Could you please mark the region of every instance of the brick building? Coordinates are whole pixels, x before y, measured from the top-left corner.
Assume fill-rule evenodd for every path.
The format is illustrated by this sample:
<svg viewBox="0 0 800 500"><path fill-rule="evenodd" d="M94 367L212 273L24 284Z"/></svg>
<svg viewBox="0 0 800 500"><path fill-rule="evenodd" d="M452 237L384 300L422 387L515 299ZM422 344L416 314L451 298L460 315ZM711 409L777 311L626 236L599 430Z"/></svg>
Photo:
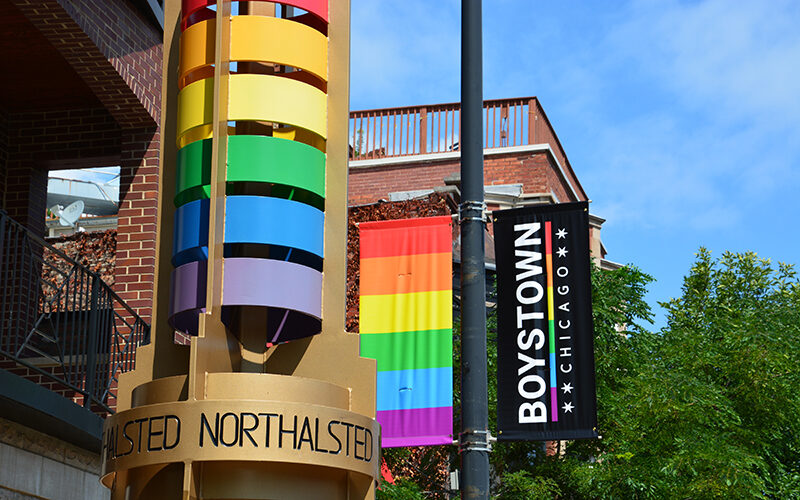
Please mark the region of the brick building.
<svg viewBox="0 0 800 500"><path fill-rule="evenodd" d="M354 152L350 165L349 194L351 204L361 204L383 198L389 199L392 192L417 191L436 188L459 173L458 128L460 105L452 103L405 108L357 111L351 113L352 143L362 144ZM547 194L556 202L581 201L587 197L537 97L485 101L484 179L487 185L521 185L522 191L517 201L487 199L487 203L497 207L523 203L525 196Z"/></svg>
<svg viewBox="0 0 800 500"><path fill-rule="evenodd" d="M144 317L149 318L155 258L155 233L161 88L162 29L147 2L76 0L1 0L0 5L0 43L3 48L3 64L12 74L0 80L0 205L11 217L39 234L43 234L48 170L102 166L121 166L116 283L116 291Z"/></svg>
<svg viewBox="0 0 800 500"><path fill-rule="evenodd" d="M53 300L53 291L62 286L75 292L85 283L97 283L93 294L84 294L98 310L110 311L112 306L100 303L113 293L61 257L54 266L37 237L44 235L48 170L120 165L121 171L117 256L113 291L147 321L150 317L155 258L155 239L161 87L162 32L158 3L146 0L0 0L0 43L4 73L0 83L0 207L9 216L0 223L0 254L0 288L6 292L0 299L0 348L3 352L0 371L0 498L108 498L108 492L98 484L100 419L95 401L107 401L107 394L92 393L92 397L81 396L73 388L96 386L86 380L103 379L96 368L103 362L95 358L82 361L74 345L89 340L85 335L72 334L67 342L53 342L55 332L67 332L63 325L81 325L77 293ZM37 276L53 272L60 277L45 288ZM109 339L101 339L98 353L109 352ZM112 308L131 316L118 300ZM8 357L24 360L26 365L15 365ZM104 377L105 391L114 383Z"/></svg>
<svg viewBox="0 0 800 500"><path fill-rule="evenodd" d="M459 133L460 104L454 103L350 112L351 160L349 164L349 204L355 205L411 199L435 192L451 192L458 196L460 168ZM484 168L485 198L488 210L512 208L538 203L558 203L589 200L550 122L536 96L484 101ZM614 263L605 260L606 252L600 240L600 229L605 219L592 215L590 219L591 253L605 267L617 267Z"/></svg>
<svg viewBox="0 0 800 500"><path fill-rule="evenodd" d="M102 369L112 374L99 384L91 361L76 362L78 351L47 350L57 343L53 331L82 328L76 313L82 309L66 298L44 305L53 295L37 296L45 287L39 277L83 272L87 281L100 272L99 297L111 297L103 310L109 312L115 338L94 340L106 346L105 355L142 341L142 325L151 319L156 252L155 247L159 169L162 44L161 10L156 0L0 0L0 45L8 74L0 80L0 208L7 215L0 214L0 287L35 299L17 303L0 294L0 499L9 491L26 493L17 497L104 498L108 494L97 485L100 416L114 407L115 372L134 358L126 349L123 357L103 361ZM417 199L438 191L448 196L451 211L458 198L460 153L457 103L351 112L350 205ZM534 97L486 101L485 176L488 209L589 199L538 100ZM70 256L42 250L44 234L48 172L52 170L119 165L121 174L114 265L80 271ZM599 236L602 219L592 217L593 255L605 257ZM66 475L75 487L74 497L53 489L63 484L46 479ZM73 277L54 280L59 287L84 286ZM22 255L27 255L27 275L18 273ZM10 235L17 235L25 245L9 246ZM88 342L87 338L72 333L69 342ZM107 252L111 235L104 235L104 248ZM101 292L110 282L114 292ZM81 363L80 371L65 373ZM49 327L40 322L46 315Z"/></svg>

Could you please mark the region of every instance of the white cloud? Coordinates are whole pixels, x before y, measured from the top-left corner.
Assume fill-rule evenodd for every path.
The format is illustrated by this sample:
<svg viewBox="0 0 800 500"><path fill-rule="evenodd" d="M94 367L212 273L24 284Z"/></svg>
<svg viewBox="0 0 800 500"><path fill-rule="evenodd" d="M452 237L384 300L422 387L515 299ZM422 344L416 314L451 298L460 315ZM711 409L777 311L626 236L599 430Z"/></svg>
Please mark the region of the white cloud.
<svg viewBox="0 0 800 500"><path fill-rule="evenodd" d="M730 2L726 0L707 0L702 2L635 1L625 22L616 27L610 39L613 49L621 55L627 55L641 70L658 78L664 87L673 91L677 99L697 109L711 112L720 120L760 119L762 126L772 125L785 126L795 123L800 115L800 31L796 28L800 15L800 2L783 0Z"/></svg>

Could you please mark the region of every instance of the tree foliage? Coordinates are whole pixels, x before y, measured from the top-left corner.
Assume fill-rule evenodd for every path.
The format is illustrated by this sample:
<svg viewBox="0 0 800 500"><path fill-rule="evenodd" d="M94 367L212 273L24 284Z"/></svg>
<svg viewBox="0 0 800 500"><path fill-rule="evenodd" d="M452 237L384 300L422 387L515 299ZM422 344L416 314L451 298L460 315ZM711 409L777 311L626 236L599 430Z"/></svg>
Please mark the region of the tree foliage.
<svg viewBox="0 0 800 500"><path fill-rule="evenodd" d="M595 272L593 280L599 415L601 442L572 442L563 457L545 457L539 471L558 481L566 498L800 498L800 405L798 361L800 354L800 289L793 267L781 264L776 267L752 253L725 253L718 261L702 248L684 282L681 296L662 304L667 313L667 326L654 336L631 320L648 318L647 307L640 308L647 278L633 271ZM614 336L611 325L627 324L625 331ZM633 315L623 322L617 315Z"/></svg>
<svg viewBox="0 0 800 500"><path fill-rule="evenodd" d="M417 483L409 479L402 477L398 477L394 483L382 482L380 488L376 490L376 500L420 500L425 498L423 492Z"/></svg>

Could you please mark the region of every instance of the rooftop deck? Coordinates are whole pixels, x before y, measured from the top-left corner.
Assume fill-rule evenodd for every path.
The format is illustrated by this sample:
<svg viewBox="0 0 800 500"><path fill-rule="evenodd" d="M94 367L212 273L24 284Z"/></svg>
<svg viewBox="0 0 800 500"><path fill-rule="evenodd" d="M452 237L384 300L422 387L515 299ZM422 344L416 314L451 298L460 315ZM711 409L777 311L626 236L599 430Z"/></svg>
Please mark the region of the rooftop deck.
<svg viewBox="0 0 800 500"><path fill-rule="evenodd" d="M460 139L460 102L429 105L350 111L349 138L351 166L356 166L356 162L373 163L369 160L409 157L426 155L425 160L435 159L436 155L458 156ZM575 199L585 199L586 195L576 176L559 140L538 99L532 96L484 101L484 150L490 154L494 150L499 153L503 150L533 150L535 145L548 150L577 195Z"/></svg>
<svg viewBox="0 0 800 500"><path fill-rule="evenodd" d="M459 150L460 132L460 102L417 106L350 111L350 133L351 159L368 159L436 153ZM484 101L484 148L488 149L544 143L549 143L561 156L558 161L566 161L563 151L537 98L532 96Z"/></svg>

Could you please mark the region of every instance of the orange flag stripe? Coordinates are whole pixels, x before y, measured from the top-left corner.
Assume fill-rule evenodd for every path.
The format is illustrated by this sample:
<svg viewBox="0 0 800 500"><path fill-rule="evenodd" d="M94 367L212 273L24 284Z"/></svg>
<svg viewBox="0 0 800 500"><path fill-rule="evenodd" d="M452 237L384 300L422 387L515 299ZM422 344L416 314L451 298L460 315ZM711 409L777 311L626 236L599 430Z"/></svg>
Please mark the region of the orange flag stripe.
<svg viewBox="0 0 800 500"><path fill-rule="evenodd" d="M448 290L452 288L452 278L450 270L451 252L445 253L421 254L389 257L379 257L362 259L360 265L360 295L379 295Z"/></svg>

